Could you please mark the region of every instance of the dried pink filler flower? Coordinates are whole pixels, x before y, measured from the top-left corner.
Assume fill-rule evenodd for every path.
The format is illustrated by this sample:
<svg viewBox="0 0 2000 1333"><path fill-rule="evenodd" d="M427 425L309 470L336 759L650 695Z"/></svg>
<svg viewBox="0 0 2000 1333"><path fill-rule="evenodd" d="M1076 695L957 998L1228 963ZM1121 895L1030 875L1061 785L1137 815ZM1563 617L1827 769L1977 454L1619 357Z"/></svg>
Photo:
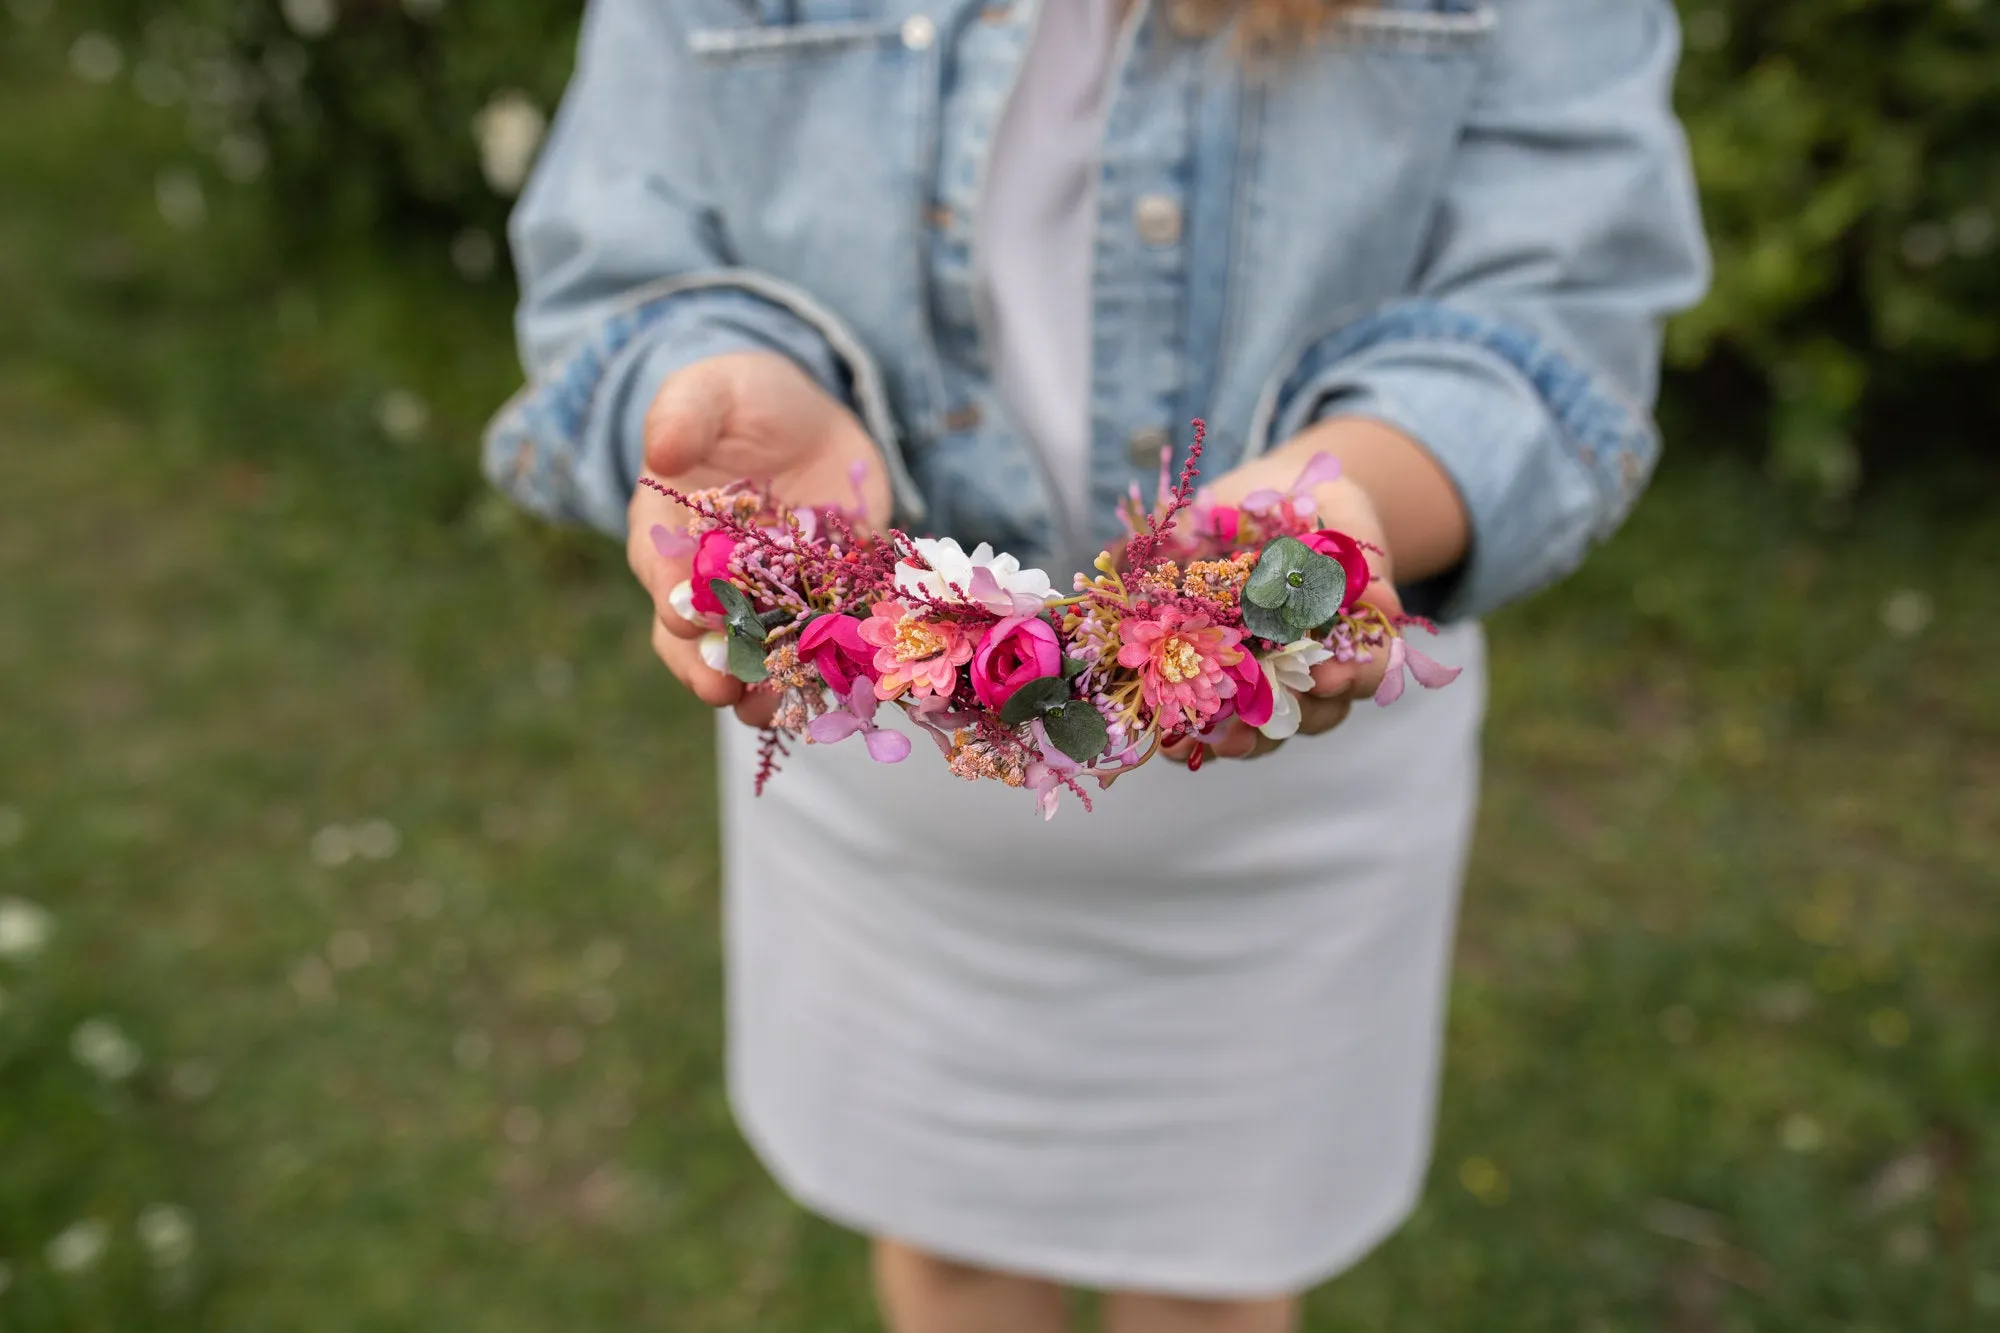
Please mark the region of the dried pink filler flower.
<svg viewBox="0 0 2000 1333"><path fill-rule="evenodd" d="M871 618L860 625L860 637L876 649L872 663L880 675L873 685L878 699L893 700L908 690L920 698L929 695L950 696L957 686L957 669L973 657L974 643L962 624L944 619L924 619L900 601L886 600L873 603Z"/></svg>
<svg viewBox="0 0 2000 1333"><path fill-rule="evenodd" d="M1206 615L1186 613L1169 606L1152 619L1135 616L1124 621L1119 631L1122 642L1117 658L1119 666L1140 670L1143 698L1158 714L1178 709L1189 728L1204 727L1236 692L1236 683L1227 669L1242 658L1240 630L1211 624Z"/></svg>

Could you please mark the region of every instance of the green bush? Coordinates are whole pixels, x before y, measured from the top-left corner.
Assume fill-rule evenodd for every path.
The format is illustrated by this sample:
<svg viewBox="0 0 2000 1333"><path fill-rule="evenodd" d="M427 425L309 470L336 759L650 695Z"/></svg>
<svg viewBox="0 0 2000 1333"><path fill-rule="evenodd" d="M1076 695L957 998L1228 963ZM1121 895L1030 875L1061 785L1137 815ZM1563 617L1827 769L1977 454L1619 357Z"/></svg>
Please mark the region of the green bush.
<svg viewBox="0 0 2000 1333"><path fill-rule="evenodd" d="M1958 403L1941 427L1961 440L1988 438L2000 420L2000 395L1976 368L2000 347L2000 75L2000 5L1955 0L1683 0L1688 45L1680 96L1700 170L1718 266L1714 296L1674 327L1669 353L1683 398L1696 398L1719 367L1750 371L1752 395L1730 394L1731 434L1766 438L1774 466L1831 497L1845 496L1859 479L1863 438L1885 454L1926 404ZM225 174L249 178L267 162L275 194L301 235L448 238L460 268L475 277L494 268L505 207L546 108L552 107L570 67L579 0L516 0L504 6L422 0L185 0L170 9L140 0L97 0L99 19L137 45L133 78L163 104L184 96L192 130ZM1742 413L1769 403L1769 431L1743 430Z"/></svg>

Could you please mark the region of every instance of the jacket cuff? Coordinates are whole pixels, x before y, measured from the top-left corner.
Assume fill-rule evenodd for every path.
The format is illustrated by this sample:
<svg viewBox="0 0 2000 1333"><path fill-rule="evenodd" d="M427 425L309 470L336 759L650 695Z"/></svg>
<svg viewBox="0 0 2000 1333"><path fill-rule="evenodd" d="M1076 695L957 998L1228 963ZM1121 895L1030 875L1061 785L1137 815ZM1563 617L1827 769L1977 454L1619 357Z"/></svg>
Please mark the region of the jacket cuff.
<svg viewBox="0 0 2000 1333"><path fill-rule="evenodd" d="M488 479L528 510L555 521L584 522L614 535L623 535L629 501L642 465L644 416L661 383L674 372L707 357L752 349L785 354L832 396L857 412L882 453L901 520L921 519L923 502L904 464L878 366L844 324L804 294L761 273L723 270L674 279L635 292L586 339L548 367L503 407L487 428L482 452Z"/></svg>
<svg viewBox="0 0 2000 1333"><path fill-rule="evenodd" d="M1527 328L1437 304L1410 303L1387 308L1321 337L1304 348L1289 373L1269 387L1250 436L1255 449L1289 438L1319 419L1348 416L1375 419L1413 438L1440 462L1466 504L1472 528L1470 551L1461 567L1448 576L1404 590L1412 610L1446 621L1481 616L1555 582L1579 565L1590 548L1616 530L1647 483L1659 451L1658 435L1648 415L1606 380Z"/></svg>

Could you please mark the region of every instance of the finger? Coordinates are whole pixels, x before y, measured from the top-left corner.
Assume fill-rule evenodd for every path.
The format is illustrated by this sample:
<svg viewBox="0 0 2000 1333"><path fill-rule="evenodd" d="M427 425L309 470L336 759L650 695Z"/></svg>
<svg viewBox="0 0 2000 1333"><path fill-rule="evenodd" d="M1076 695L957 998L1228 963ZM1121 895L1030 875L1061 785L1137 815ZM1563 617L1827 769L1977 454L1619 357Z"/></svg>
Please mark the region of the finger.
<svg viewBox="0 0 2000 1333"><path fill-rule="evenodd" d="M675 637L692 640L704 632L704 627L681 616L672 604L675 587L689 579L693 565L688 557L670 558L660 553L653 534L656 526L678 531L685 529L686 511L663 496L641 486L628 507L627 557L630 568L650 595L658 619Z"/></svg>
<svg viewBox="0 0 2000 1333"><path fill-rule="evenodd" d="M1240 759L1251 757L1257 750L1259 742L1265 740L1262 734L1239 719L1232 719L1225 734L1212 745L1212 753L1219 758Z"/></svg>
<svg viewBox="0 0 2000 1333"><path fill-rule="evenodd" d="M1352 707L1351 700L1347 698L1333 699L1319 699L1308 696L1300 700L1301 716L1300 734L1318 735L1334 729L1348 717Z"/></svg>
<svg viewBox="0 0 2000 1333"><path fill-rule="evenodd" d="M771 726L780 705L780 700L777 694L769 690L746 690L734 707L737 718L746 725L760 729Z"/></svg>
<svg viewBox="0 0 2000 1333"><path fill-rule="evenodd" d="M697 364L669 377L648 408L644 426L644 452L646 469L663 477L676 478L701 469L709 461L728 419L731 396L727 379L712 368Z"/></svg>
<svg viewBox="0 0 2000 1333"><path fill-rule="evenodd" d="M1160 746L1158 754L1172 762L1183 765L1187 763L1196 742L1190 738L1182 737L1174 741Z"/></svg>
<svg viewBox="0 0 2000 1333"><path fill-rule="evenodd" d="M1333 661L1324 661L1311 669L1313 684L1306 698L1349 698L1355 691L1355 682L1359 664Z"/></svg>
<svg viewBox="0 0 2000 1333"><path fill-rule="evenodd" d="M702 661L696 643L673 636L657 618L652 627L652 645L655 652L679 681L704 703L712 707L732 706L743 696L744 688L740 681L710 668Z"/></svg>

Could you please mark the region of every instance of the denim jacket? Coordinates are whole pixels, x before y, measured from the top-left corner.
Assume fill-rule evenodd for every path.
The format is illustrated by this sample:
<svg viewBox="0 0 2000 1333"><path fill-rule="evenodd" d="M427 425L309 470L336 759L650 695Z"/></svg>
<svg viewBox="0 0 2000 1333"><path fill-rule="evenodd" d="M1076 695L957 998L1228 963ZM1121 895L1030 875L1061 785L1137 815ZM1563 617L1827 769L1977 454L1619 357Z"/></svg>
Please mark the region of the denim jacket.
<svg viewBox="0 0 2000 1333"><path fill-rule="evenodd" d="M979 221L983 168L1040 4L1080 0L590 0L575 76L510 230L523 292L517 332L531 380L488 428L487 474L531 511L619 533L640 463L642 415L663 378L700 358L753 347L784 353L855 410L881 447L903 525L1048 558L1095 547L1114 534L1113 506L1135 481L1150 492L1162 441L1186 442L1189 417L1211 423L1210 476L1332 414L1376 418L1422 442L1454 480L1472 518L1473 544L1463 567L1414 599L1444 619L1480 614L1560 578L1623 519L1649 476L1659 446L1651 418L1663 318L1699 298L1708 270L1684 140L1669 101L1679 37L1669 0L1380 0L1303 49L1247 63L1225 34L1192 40L1143 7L1120 49L1100 151L1091 299L1092 533L1064 532L1043 464L997 403L982 334Z"/></svg>

